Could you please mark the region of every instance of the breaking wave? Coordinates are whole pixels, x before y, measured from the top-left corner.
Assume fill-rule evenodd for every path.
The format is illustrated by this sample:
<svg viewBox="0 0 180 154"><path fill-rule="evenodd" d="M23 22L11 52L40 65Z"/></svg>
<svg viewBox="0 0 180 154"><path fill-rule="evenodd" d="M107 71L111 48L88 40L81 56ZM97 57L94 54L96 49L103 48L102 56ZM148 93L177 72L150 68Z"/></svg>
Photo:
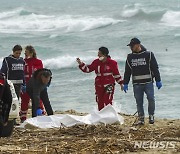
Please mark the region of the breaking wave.
<svg viewBox="0 0 180 154"><path fill-rule="evenodd" d="M43 63L45 67L50 69L57 70L65 68L74 68L78 67L78 65L76 61L77 56L63 55L64 56L60 56L53 58L51 58L43 60ZM78 58L82 59L81 60L87 64L90 64L93 60L97 58L98 57L92 56L82 56ZM119 62L123 62L121 61L125 62L125 60L119 57L114 57L112 58L118 61Z"/></svg>
<svg viewBox="0 0 180 154"><path fill-rule="evenodd" d="M45 32L52 31L69 32L86 31L113 25L124 21L107 17L100 17L77 15L44 15L29 11L22 8L19 8L14 10L5 12L0 12L0 31L4 33L13 33L34 32L40 32L44 31Z"/></svg>
<svg viewBox="0 0 180 154"><path fill-rule="evenodd" d="M155 20L156 21L161 19L164 13L166 13L166 10L155 10L157 11L153 10L155 11L151 10L151 11L145 9L142 5L138 4L134 4L133 6L127 5L125 5L122 12L121 11L121 15L123 18L138 19L151 20L151 21Z"/></svg>
<svg viewBox="0 0 180 154"><path fill-rule="evenodd" d="M165 25L169 26L180 27L180 11L167 11L163 16L161 20Z"/></svg>

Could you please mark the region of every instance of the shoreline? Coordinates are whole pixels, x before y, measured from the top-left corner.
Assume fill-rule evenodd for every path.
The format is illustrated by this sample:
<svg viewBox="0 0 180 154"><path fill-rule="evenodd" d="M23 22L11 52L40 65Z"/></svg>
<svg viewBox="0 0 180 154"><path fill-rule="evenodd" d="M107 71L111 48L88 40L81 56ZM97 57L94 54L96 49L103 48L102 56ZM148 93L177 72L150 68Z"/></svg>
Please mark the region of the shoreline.
<svg viewBox="0 0 180 154"><path fill-rule="evenodd" d="M118 123L103 125L105 124L93 125L77 125L70 127L64 127L52 129L39 129L30 126L24 129L15 128L13 133L10 138L1 138L0 143L0 152L5 153L9 153L32 154L36 153L40 154L49 153L76 153L85 154L98 153L102 154L107 153L140 153L144 154L161 153L172 153L172 154L180 152L180 119L175 120L162 119L156 118L155 124L152 125L148 124L148 119L146 118L144 126L132 127L132 124L137 116L128 115L124 115L120 114L124 117L124 122L123 126ZM54 114L65 114L84 115L88 113L81 113L74 110L68 110L66 111L59 111Z"/></svg>
<svg viewBox="0 0 180 154"><path fill-rule="evenodd" d="M62 113L63 114L67 113L68 114L81 115L85 115L90 113L91 112L86 113L88 112L83 112L77 111L73 109L68 109L70 110L62 110L64 111L59 110L55 110L54 113L61 114ZM117 113L123 116L136 116L137 118L137 112L136 112L133 114L131 114L123 112L119 112ZM180 118L176 117L178 118L168 118L160 117L156 116L156 113L155 115L155 119L171 120L179 120ZM147 118L148 118L148 114L144 117Z"/></svg>

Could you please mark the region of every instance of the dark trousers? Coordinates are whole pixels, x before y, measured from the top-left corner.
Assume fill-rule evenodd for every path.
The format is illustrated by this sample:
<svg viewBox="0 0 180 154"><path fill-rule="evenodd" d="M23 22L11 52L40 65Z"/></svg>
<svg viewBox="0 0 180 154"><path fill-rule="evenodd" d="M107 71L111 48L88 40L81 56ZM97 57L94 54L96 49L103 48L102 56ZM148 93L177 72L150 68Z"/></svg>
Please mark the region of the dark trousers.
<svg viewBox="0 0 180 154"><path fill-rule="evenodd" d="M21 85L23 84L13 84L15 89L16 94L19 100L21 89Z"/></svg>
<svg viewBox="0 0 180 154"><path fill-rule="evenodd" d="M0 115L3 121L3 122L7 122L9 117L9 113L11 108L12 101L12 97L10 87L7 82L6 82L4 86L1 86L0 84L0 90L1 96L0 107L1 105L0 109L1 107L0 111Z"/></svg>
<svg viewBox="0 0 180 154"><path fill-rule="evenodd" d="M53 111L50 103L47 91L47 88L44 89L44 90L40 92L40 96L39 96L43 103L46 111L48 115L53 115ZM27 91L32 101L32 117L36 117L36 115L37 117L36 112L39 107L39 102L37 103L38 102L34 102L33 97L33 93L31 93Z"/></svg>

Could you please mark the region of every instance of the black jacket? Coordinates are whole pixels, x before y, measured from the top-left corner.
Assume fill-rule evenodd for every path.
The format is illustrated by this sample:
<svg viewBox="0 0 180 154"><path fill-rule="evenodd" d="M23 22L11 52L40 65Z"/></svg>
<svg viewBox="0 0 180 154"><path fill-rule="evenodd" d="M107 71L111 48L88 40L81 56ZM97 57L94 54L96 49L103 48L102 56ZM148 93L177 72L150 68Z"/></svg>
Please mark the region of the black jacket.
<svg viewBox="0 0 180 154"><path fill-rule="evenodd" d="M38 70L34 73L32 79L31 77L29 81L28 81L26 89L28 94L33 97L34 98L32 98L35 103L38 104L39 107L40 97L40 93L48 86L45 84L43 84L41 80L39 75L45 70L41 69L40 69Z"/></svg>
<svg viewBox="0 0 180 154"><path fill-rule="evenodd" d="M12 83L15 84L20 84L24 83L24 67L25 63L22 57L18 58L16 58L12 55L9 56L4 58L1 70L1 72L5 74L6 77L9 81L10 79Z"/></svg>
<svg viewBox="0 0 180 154"><path fill-rule="evenodd" d="M40 99L44 102L43 103L45 108L48 115L52 115L53 113L52 107L51 107L47 91L47 86L49 86L50 82L47 84L43 84L41 80L41 75L43 74L45 75L48 70L52 76L52 74L51 71L47 69L43 68L44 69L40 69L34 72L33 77L28 81L26 90L32 101L32 117L35 117L36 115L36 110L41 106L39 105Z"/></svg>
<svg viewBox="0 0 180 154"><path fill-rule="evenodd" d="M5 78L4 74L2 73L0 73L0 123L3 123L8 121L10 111L12 102L12 97L10 87Z"/></svg>
<svg viewBox="0 0 180 154"><path fill-rule="evenodd" d="M125 67L124 82L124 84L128 84L132 73L132 80L133 84L143 84L153 82L153 80L154 76L156 81L161 81L160 75L157 62L155 57L153 53L153 52L148 51L147 52L145 48L142 48L142 51L138 53L132 53L128 54Z"/></svg>

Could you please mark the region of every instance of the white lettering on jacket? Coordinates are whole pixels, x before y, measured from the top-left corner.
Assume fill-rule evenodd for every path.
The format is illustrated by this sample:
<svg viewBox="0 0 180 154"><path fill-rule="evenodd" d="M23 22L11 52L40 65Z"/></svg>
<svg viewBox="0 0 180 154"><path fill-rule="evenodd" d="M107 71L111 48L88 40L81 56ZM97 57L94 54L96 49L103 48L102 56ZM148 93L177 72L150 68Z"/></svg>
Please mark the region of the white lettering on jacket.
<svg viewBox="0 0 180 154"><path fill-rule="evenodd" d="M131 62L131 66L136 67L137 66L146 65L146 61L145 58L140 58L138 59L132 59Z"/></svg>
<svg viewBox="0 0 180 154"><path fill-rule="evenodd" d="M12 70L24 70L23 64L12 64Z"/></svg>

